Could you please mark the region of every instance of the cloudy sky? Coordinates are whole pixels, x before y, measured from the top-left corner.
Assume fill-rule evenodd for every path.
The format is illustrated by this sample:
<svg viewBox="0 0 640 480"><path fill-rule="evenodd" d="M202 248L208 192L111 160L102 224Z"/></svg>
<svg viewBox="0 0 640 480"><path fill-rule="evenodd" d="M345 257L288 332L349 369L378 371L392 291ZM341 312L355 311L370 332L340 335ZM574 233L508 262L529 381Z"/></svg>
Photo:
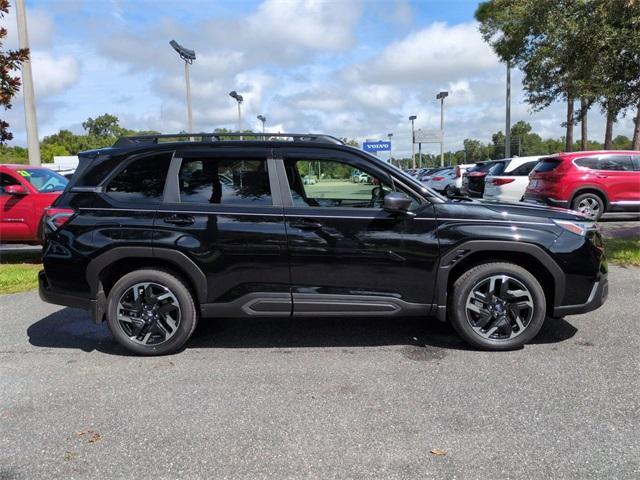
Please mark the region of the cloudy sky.
<svg viewBox="0 0 640 480"><path fill-rule="evenodd" d="M439 127L439 104L434 97L439 90L449 90L445 111L446 149L460 149L464 138L476 138L488 142L493 131L504 130L504 67L482 40L472 17L478 2L463 0L337 0L329 1L307 0L181 0L26 0L37 100L39 131L41 137L65 128L81 133L81 121L107 112L116 114L127 128L174 132L186 129L184 67L168 43L171 38L196 51L197 59L191 68L195 131L210 131L217 127L237 128L237 112L234 100L227 95L231 89L243 94L244 127L259 129L258 113L266 116L271 131L321 132L359 140L385 138L388 132L394 133L394 149L397 156L410 151L410 115L417 114L416 128L434 129ZM542 137L561 137L564 105L557 105L533 115L522 101L519 73L513 72L512 121L527 120ZM12 125L16 144L25 144L22 97L15 99L13 110L1 113ZM590 116L590 138L602 141L605 121L596 110ZM9 31L7 47L17 46L14 10L3 21ZM616 124L614 134L632 135L631 115ZM437 151L435 144L425 150Z"/></svg>

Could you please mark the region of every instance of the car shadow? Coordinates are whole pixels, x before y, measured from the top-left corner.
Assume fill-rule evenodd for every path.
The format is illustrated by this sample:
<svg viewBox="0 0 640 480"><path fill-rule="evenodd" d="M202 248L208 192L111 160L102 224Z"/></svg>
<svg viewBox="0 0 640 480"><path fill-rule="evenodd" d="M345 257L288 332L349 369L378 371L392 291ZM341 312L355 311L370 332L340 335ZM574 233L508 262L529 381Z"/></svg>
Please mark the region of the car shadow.
<svg viewBox="0 0 640 480"><path fill-rule="evenodd" d="M306 318L266 317L237 319L202 319L185 348L296 348L329 347L368 347L401 345L411 347L426 347L434 349L472 350L469 346L460 339L450 325L436 320L413 317L382 318L370 317L312 317ZM114 341L106 324L95 325L83 310L64 308L32 324L27 331L29 342L36 347L79 349L86 352L97 351L114 355L131 355ZM563 319L547 319L541 331L531 344L559 343L573 337L578 329Z"/></svg>

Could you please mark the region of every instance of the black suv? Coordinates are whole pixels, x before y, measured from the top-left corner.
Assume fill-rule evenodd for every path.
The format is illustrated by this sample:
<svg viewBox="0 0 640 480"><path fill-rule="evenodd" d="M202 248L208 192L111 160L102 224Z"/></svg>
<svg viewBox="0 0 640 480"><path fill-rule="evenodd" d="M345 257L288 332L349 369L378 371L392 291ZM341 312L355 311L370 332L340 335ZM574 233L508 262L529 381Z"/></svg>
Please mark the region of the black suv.
<svg viewBox="0 0 640 480"><path fill-rule="evenodd" d="M607 297L607 270L601 237L595 224L575 212L529 205L486 203L468 198L444 198L393 166L329 136L283 134L244 140L238 135L188 134L120 138L113 147L81 153L79 167L64 192L44 216L44 271L40 273L40 296L47 302L88 309L96 323L106 320L114 338L128 349L142 355L166 354L180 349L190 337L200 317L295 316L431 316L450 321L463 339L480 349L505 350L522 346L537 334L546 318L586 312L598 308Z"/></svg>

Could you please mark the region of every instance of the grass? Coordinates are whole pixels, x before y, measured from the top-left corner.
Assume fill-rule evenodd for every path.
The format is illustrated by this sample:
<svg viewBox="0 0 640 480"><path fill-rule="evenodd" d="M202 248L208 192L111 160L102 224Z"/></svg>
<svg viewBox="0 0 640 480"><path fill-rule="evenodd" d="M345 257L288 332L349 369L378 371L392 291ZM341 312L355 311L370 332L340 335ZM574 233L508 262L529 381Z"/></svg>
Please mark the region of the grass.
<svg viewBox="0 0 640 480"><path fill-rule="evenodd" d="M605 238L605 252L610 263L612 263L624 266L640 266L640 239L625 239L619 238L615 239L611 238Z"/></svg>
<svg viewBox="0 0 640 480"><path fill-rule="evenodd" d="M0 259L0 294L8 294L26 291L37 288L38 283L37 274L42 269L40 253L32 252L17 252L9 254L1 254ZM640 266L640 239L605 238L605 249L607 257L610 263L625 266Z"/></svg>
<svg viewBox="0 0 640 480"><path fill-rule="evenodd" d="M42 268L40 254L29 252L18 252L9 254L3 253L0 257L0 294L8 294L26 291L37 288L38 282L37 274Z"/></svg>

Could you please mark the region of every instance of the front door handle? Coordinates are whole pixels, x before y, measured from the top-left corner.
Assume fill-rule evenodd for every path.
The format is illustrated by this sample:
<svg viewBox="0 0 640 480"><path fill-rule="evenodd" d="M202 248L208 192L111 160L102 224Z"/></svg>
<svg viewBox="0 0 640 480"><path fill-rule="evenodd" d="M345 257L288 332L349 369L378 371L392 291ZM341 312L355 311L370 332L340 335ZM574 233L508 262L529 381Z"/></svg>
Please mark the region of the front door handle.
<svg viewBox="0 0 640 480"><path fill-rule="evenodd" d="M196 220L191 216L174 214L170 216L163 219L165 223L173 224L179 226L187 226L192 225Z"/></svg>
<svg viewBox="0 0 640 480"><path fill-rule="evenodd" d="M315 230L320 229L324 226L319 221L311 219L302 219L290 223L290 227L297 228L303 230Z"/></svg>

